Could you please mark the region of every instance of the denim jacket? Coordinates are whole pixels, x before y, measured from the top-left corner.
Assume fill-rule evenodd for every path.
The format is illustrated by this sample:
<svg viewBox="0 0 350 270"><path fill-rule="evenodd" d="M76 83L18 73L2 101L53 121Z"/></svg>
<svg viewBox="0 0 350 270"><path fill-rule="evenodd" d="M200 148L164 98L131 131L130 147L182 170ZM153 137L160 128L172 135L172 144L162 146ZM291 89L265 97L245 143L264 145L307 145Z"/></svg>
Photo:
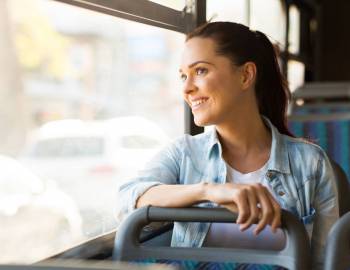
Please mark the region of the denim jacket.
<svg viewBox="0 0 350 270"><path fill-rule="evenodd" d="M297 216L305 226L310 238L312 249L315 269L321 269L324 247L328 231L339 216L338 203L338 197L334 181L334 174L329 161L324 151L319 147L302 139L293 138L279 133L269 120L264 117L264 120L271 131L272 137L272 143L270 157L267 163L265 175L263 179L282 208L291 212ZM119 194L118 216L120 218L134 210L137 199L148 189L153 186L163 184L192 184L201 182L226 183L226 166L222 156L222 148L215 130L211 130L195 136L185 135L174 142L168 147L159 153L139 172L138 176L120 187ZM179 222L174 225L172 240L172 246L183 247L201 247L211 223ZM199 206L213 207L213 203L204 203Z"/></svg>

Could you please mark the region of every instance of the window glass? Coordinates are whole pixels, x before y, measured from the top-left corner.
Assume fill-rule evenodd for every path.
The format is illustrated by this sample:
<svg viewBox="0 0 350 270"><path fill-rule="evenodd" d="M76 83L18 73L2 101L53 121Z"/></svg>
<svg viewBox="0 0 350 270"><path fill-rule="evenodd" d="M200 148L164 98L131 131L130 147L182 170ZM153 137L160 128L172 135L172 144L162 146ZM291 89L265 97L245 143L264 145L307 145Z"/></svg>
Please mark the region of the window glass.
<svg viewBox="0 0 350 270"><path fill-rule="evenodd" d="M103 138L93 137L68 137L66 138L62 138L43 140L38 142L35 146L34 151L30 154L34 158L44 158L55 157L53 158L62 157L70 157L87 156L85 157L100 155L103 153Z"/></svg>
<svg viewBox="0 0 350 270"><path fill-rule="evenodd" d="M171 0L151 0L151 1L162 5L165 6L169 7L173 9L179 10L183 10L186 5L186 0L175 0L177 1Z"/></svg>
<svg viewBox="0 0 350 270"><path fill-rule="evenodd" d="M289 26L289 48L288 48L290 53L297 54L299 53L300 31L300 12L296 7L292 5L289 10L290 25Z"/></svg>
<svg viewBox="0 0 350 270"><path fill-rule="evenodd" d="M281 0L268 0L264 1L258 0L237 0L233 1L229 0L207 0L207 20L216 21L230 21L244 24L248 26L253 30L258 30L264 32L274 44L279 44L280 48L284 50L285 44L285 20L286 16Z"/></svg>
<svg viewBox="0 0 350 270"><path fill-rule="evenodd" d="M161 142L156 139L151 137L141 136L137 136L133 135L135 136L126 136L122 138L122 146L126 148L135 149L147 149L157 147Z"/></svg>
<svg viewBox="0 0 350 270"><path fill-rule="evenodd" d="M289 60L288 63L288 72L287 76L289 84L290 90L293 92L299 87L304 84L305 66L302 62L291 60Z"/></svg>
<svg viewBox="0 0 350 270"><path fill-rule="evenodd" d="M1 0L0 5L0 82L1 95L0 134L0 241L7 244L0 247L0 263L32 263L89 239L112 230L116 227L115 212L118 186L131 176L169 140L182 134L184 129L181 83L178 76L181 49L184 39L183 34L120 19L54 1L42 0ZM169 4L176 1L161 1Z"/></svg>
<svg viewBox="0 0 350 270"><path fill-rule="evenodd" d="M258 30L267 34L270 39L274 44L278 44L283 51L285 47L285 37L286 19L286 15L281 0L267 0L263 1L259 0L250 0L251 2L250 23L250 27L255 30Z"/></svg>
<svg viewBox="0 0 350 270"><path fill-rule="evenodd" d="M247 6L247 0L237 0L233 1L231 0L219 0L221 1L213 0L207 0L207 20L216 21L230 21L248 25Z"/></svg>

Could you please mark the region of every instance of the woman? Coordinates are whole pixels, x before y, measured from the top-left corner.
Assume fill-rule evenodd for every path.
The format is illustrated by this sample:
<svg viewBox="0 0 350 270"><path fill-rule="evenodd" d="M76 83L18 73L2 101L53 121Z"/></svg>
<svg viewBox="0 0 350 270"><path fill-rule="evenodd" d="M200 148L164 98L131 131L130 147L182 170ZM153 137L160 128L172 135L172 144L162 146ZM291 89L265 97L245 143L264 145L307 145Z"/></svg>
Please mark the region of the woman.
<svg viewBox="0 0 350 270"><path fill-rule="evenodd" d="M213 22L199 27L187 36L180 71L180 76L183 82L183 97L191 108L197 126L215 125L215 129L196 136L185 135L157 155L136 178L120 188L120 214L123 215L137 208L147 205L166 207L184 207L196 204L207 206L222 206L239 213L237 222L240 230L244 231L257 221L253 233L258 234L268 225L274 232L280 225L280 209L283 208L297 215L305 225L310 237L315 258L319 268L322 262L322 253L328 231L338 217L338 200L333 178L333 174L328 158L320 148L303 140L293 138L286 126L286 112L290 93L280 71L273 45L263 33L249 30L246 26L228 22ZM211 245L223 230L208 223L176 223L173 231L172 246L196 246Z"/></svg>

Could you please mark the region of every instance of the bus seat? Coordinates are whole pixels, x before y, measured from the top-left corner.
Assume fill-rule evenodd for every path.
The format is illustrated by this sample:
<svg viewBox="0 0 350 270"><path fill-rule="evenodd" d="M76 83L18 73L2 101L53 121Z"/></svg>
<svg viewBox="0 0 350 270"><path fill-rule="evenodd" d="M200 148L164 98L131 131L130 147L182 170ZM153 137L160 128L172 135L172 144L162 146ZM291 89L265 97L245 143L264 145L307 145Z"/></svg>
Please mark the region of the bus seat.
<svg viewBox="0 0 350 270"><path fill-rule="evenodd" d="M350 113L344 113L338 114L324 115L319 114L315 115L314 114L306 115L293 115L289 116L288 126L291 132L297 137L303 137L320 146L326 151L328 155L342 167L346 174L349 180L350 174Z"/></svg>
<svg viewBox="0 0 350 270"><path fill-rule="evenodd" d="M311 140L322 147L329 155L332 158L344 169L349 180L350 176L350 130L350 82L344 81L339 82L308 82L301 86L292 93L291 114L289 117L289 129L298 137L303 137Z"/></svg>
<svg viewBox="0 0 350 270"><path fill-rule="evenodd" d="M325 103L327 107L329 105L333 107L348 107L350 110L350 82L342 81L337 82L308 82L301 86L293 92L293 104L292 102L293 110L293 115L295 110L295 106L315 105L316 106L320 105L319 107L325 108Z"/></svg>
<svg viewBox="0 0 350 270"><path fill-rule="evenodd" d="M311 259L309 242L307 234L303 225L290 213L286 211L282 210L282 227L286 236L286 244L284 249L276 251L268 250L205 247L199 248L170 247L170 241L165 245L156 246L142 244L139 239L140 233L143 227L153 221L206 222L235 222L237 215L222 208L162 208L149 206L135 210L120 226L115 240L114 259L122 261L168 263L176 265L183 269L274 269L311 269Z"/></svg>
<svg viewBox="0 0 350 270"><path fill-rule="evenodd" d="M338 220L332 227L328 235L326 244L325 257L325 261L324 270L341 270L350 269L350 213L347 213Z"/></svg>
<svg viewBox="0 0 350 270"><path fill-rule="evenodd" d="M350 175L350 116L349 112L344 114L316 115L290 115L288 124L290 131L297 137L303 137L319 145L326 151L329 156L335 173L335 177L339 198L339 212L340 216L350 211L350 200L349 196L350 192L350 184L348 180Z"/></svg>
<svg viewBox="0 0 350 270"><path fill-rule="evenodd" d="M338 193L339 207L339 216L342 216L348 212L350 212L350 195L349 197L350 191L350 186L348 180L344 171L336 162L331 159L330 159L335 176L335 180Z"/></svg>
<svg viewBox="0 0 350 270"><path fill-rule="evenodd" d="M345 102L347 103L326 103L306 104L301 106L295 105L292 108L292 114L295 115L310 115L337 114L342 114L349 113L350 111L350 102Z"/></svg>

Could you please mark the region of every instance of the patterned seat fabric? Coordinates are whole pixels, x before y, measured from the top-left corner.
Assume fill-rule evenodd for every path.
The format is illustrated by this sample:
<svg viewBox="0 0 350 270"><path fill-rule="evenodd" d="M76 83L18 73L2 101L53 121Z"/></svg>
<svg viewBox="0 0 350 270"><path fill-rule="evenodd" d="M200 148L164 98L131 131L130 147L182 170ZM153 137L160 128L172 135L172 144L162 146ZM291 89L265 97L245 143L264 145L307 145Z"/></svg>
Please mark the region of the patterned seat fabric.
<svg viewBox="0 0 350 270"><path fill-rule="evenodd" d="M178 269L183 270L285 270L287 269L279 266L267 265L247 264L227 262L201 262L189 260L176 260L154 259L150 259L146 260L137 260L132 262L135 263L150 264L154 263L165 264L174 266Z"/></svg>
<svg viewBox="0 0 350 270"><path fill-rule="evenodd" d="M350 120L317 120L317 115L338 112L344 112L344 109L340 108L326 108L322 109L308 109L310 110L303 109L299 109L295 115L304 113L305 114L313 114L317 113L314 120L290 120L288 125L291 132L297 137L303 137L322 147L332 159L338 163L346 173L348 179L350 179L350 152L349 154L350 146Z"/></svg>

